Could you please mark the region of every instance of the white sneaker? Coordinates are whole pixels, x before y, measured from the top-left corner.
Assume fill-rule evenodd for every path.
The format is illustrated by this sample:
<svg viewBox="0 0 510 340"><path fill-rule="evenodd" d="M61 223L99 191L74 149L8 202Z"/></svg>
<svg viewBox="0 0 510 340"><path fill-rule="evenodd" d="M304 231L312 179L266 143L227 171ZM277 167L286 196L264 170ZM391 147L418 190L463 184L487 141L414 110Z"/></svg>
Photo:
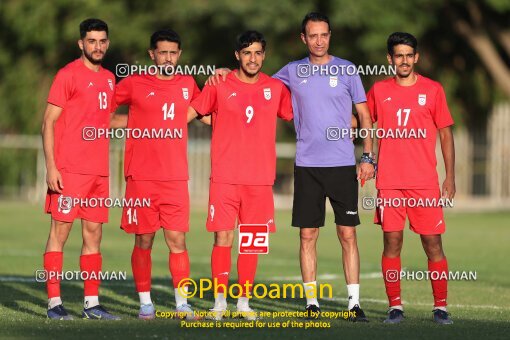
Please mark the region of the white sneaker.
<svg viewBox="0 0 510 340"><path fill-rule="evenodd" d="M227 306L222 307L224 306L217 307L215 306L214 308L210 309L205 318L205 319L209 320L212 320L221 321L226 313L227 313Z"/></svg>
<svg viewBox="0 0 510 340"><path fill-rule="evenodd" d="M242 318L248 321L254 321L258 319L258 313L254 310L249 307L248 308L244 308L242 309L236 308L236 312L235 314L237 318Z"/></svg>
<svg viewBox="0 0 510 340"><path fill-rule="evenodd" d="M184 319L190 321L194 321L199 319L199 317L195 315L192 309L190 304L182 304L176 308L177 318L182 319Z"/></svg>

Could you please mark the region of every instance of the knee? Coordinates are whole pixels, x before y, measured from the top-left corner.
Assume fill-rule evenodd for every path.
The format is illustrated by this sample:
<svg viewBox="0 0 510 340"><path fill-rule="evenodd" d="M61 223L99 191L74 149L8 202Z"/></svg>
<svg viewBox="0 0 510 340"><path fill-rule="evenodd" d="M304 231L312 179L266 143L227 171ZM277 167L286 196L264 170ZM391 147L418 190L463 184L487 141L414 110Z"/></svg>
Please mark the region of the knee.
<svg viewBox="0 0 510 340"><path fill-rule="evenodd" d="M184 235L181 236L183 237L178 236L167 240L167 244L171 253L177 253L184 252L186 249L186 245Z"/></svg>
<svg viewBox="0 0 510 340"><path fill-rule="evenodd" d="M305 246L314 246L318 236L318 228L302 228L300 234L300 236L301 244Z"/></svg>
<svg viewBox="0 0 510 340"><path fill-rule="evenodd" d="M400 254L402 247L403 240L400 238L391 238L389 239L385 239L384 242L384 255L390 257L396 257L400 256Z"/></svg>
<svg viewBox="0 0 510 340"><path fill-rule="evenodd" d="M216 232L215 235L215 245L218 246L227 247L232 246L234 234L233 231L223 231L221 232Z"/></svg>
<svg viewBox="0 0 510 340"><path fill-rule="evenodd" d="M357 238L356 237L356 232L355 228L348 227L350 228L343 228L338 231L338 233L340 240L343 245L353 246L356 245Z"/></svg>
<svg viewBox="0 0 510 340"><path fill-rule="evenodd" d="M135 242L136 246L140 248L145 250L152 249L154 238L154 234L145 234L141 235L137 235L136 238Z"/></svg>

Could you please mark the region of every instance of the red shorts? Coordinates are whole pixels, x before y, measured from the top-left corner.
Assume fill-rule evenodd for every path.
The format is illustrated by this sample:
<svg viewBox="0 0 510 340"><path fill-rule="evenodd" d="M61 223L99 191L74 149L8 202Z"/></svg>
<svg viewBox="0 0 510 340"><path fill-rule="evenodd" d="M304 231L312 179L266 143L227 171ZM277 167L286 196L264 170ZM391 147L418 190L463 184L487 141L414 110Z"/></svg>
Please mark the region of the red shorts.
<svg viewBox="0 0 510 340"><path fill-rule="evenodd" d="M134 180L128 178L126 186L125 200L138 199L141 203L143 200L150 201L150 206L134 207L124 207L121 222L121 227L126 233L141 234L146 234L155 232L161 228L175 231L188 232L189 228L190 206L187 180L179 181L170 181Z"/></svg>
<svg viewBox="0 0 510 340"><path fill-rule="evenodd" d="M269 232L276 232L276 227L274 221L274 205L272 187L271 185L245 185L217 183L211 181L209 195L209 211L206 226L208 231L213 232L234 230L236 227L236 219L238 219L238 224L269 224Z"/></svg>
<svg viewBox="0 0 510 340"><path fill-rule="evenodd" d="M443 234L445 231L445 222L442 207L438 205L434 206L424 206L423 202L437 200L441 197L439 189L405 189L401 190L387 189L378 190L379 205L376 209L374 223L380 224L384 232L400 231L404 230L406 215L409 219L410 229L416 233L422 235L428 235Z"/></svg>
<svg viewBox="0 0 510 340"><path fill-rule="evenodd" d="M108 223L108 208L103 204L98 204L99 200L90 200L93 199L105 199L109 197L109 176L90 175L69 173L60 171L62 178L64 187L61 194L48 189L46 197L45 208L45 212L51 215L54 220L66 222L72 222L77 218L93 222L104 223ZM81 199L79 203L75 203L77 199Z"/></svg>

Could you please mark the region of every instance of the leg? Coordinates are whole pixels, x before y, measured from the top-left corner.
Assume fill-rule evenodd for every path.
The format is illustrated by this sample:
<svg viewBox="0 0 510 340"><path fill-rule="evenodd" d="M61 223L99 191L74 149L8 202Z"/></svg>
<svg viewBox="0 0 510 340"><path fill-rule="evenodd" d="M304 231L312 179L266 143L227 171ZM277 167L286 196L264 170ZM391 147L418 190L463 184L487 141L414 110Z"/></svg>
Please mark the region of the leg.
<svg viewBox="0 0 510 340"><path fill-rule="evenodd" d="M178 308L182 305L187 305L187 299L186 295L181 289L187 290L186 280L190 277L190 267L189 256L186 248L185 237L185 232L164 229L164 234L166 243L169 249L169 267L172 278L175 295L176 307Z"/></svg>
<svg viewBox="0 0 510 340"><path fill-rule="evenodd" d="M359 253L357 243L356 231L355 227L349 226L343 226L337 225L337 235L342 247L342 258L343 266L346 282L348 285L353 284L359 284L359 276L360 266Z"/></svg>
<svg viewBox="0 0 510 340"><path fill-rule="evenodd" d="M316 281L317 267L317 263L316 244L319 234L319 228L300 228L300 263L302 278L304 283Z"/></svg>
<svg viewBox="0 0 510 340"><path fill-rule="evenodd" d="M226 299L226 294L231 266L231 251L234 235L233 229L228 231L221 231L215 232L214 241L214 245L211 258L211 263L213 284L218 284L214 287L215 295L215 305L214 309L225 309L227 304Z"/></svg>
<svg viewBox="0 0 510 340"><path fill-rule="evenodd" d="M135 283L136 290L138 293L141 306L139 318L144 319L151 319L154 317L151 306L152 302L150 294L151 288L151 267L152 269L151 252L155 235L154 231L153 233L141 234L135 234L135 244L132 252L131 261L133 276Z"/></svg>
<svg viewBox="0 0 510 340"><path fill-rule="evenodd" d="M385 286L390 308L402 309L401 292L400 281L401 261L400 256L403 243L403 230L401 231L393 231L385 232L383 237L384 247L382 258L382 269Z"/></svg>
<svg viewBox="0 0 510 340"><path fill-rule="evenodd" d="M90 277L84 280L84 293L85 297L84 304L85 308L91 308L99 305L98 296L100 283L99 274L102 268L102 257L100 251L100 244L102 236L102 223L93 222L82 219L82 235L83 241L80 259L80 270L86 273Z"/></svg>
<svg viewBox="0 0 510 340"><path fill-rule="evenodd" d="M48 276L46 281L48 300L49 298L48 307L50 309L62 304L60 289L60 280L56 274L62 272L63 264L63 248L71 230L72 226L72 222L57 221L52 218L49 236L47 242L43 261L44 267Z"/></svg>
<svg viewBox="0 0 510 340"><path fill-rule="evenodd" d="M342 247L342 261L344 273L346 281L348 296L348 310L352 309L356 306L360 307L359 294L360 287L359 282L360 263L358 247L357 245L356 228L352 226L347 226L337 225L337 235Z"/></svg>
<svg viewBox="0 0 510 340"><path fill-rule="evenodd" d="M316 244L319 234L319 228L300 228L300 263L301 271L305 293L308 316L310 318L314 317L310 312L317 312L317 315L320 314L317 292L318 292L316 279L317 271L317 261ZM309 308L313 308L310 311Z"/></svg>
<svg viewBox="0 0 510 340"><path fill-rule="evenodd" d="M428 258L428 269L430 273L434 300L434 309L442 309L446 312L447 300L447 289L448 263L443 251L441 235L420 235L423 247Z"/></svg>

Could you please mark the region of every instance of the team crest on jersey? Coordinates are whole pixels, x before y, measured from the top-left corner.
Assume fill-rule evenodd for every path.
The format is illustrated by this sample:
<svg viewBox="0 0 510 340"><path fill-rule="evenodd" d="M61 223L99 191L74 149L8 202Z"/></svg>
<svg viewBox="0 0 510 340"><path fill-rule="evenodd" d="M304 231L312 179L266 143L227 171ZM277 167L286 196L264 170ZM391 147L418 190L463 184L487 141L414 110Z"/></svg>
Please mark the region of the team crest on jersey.
<svg viewBox="0 0 510 340"><path fill-rule="evenodd" d="M184 98L186 101L189 97L188 88L182 88L183 99Z"/></svg>
<svg viewBox="0 0 510 340"><path fill-rule="evenodd" d="M426 103L426 94L419 94L418 99L418 103L419 105L424 106Z"/></svg>
<svg viewBox="0 0 510 340"><path fill-rule="evenodd" d="M333 88L337 86L338 82L338 77L336 76L330 76L329 84L331 88L332 86Z"/></svg>
<svg viewBox="0 0 510 340"><path fill-rule="evenodd" d="M271 89L269 88L264 88L264 97L266 100L270 100L271 98Z"/></svg>
<svg viewBox="0 0 510 340"><path fill-rule="evenodd" d="M111 91L113 91L113 81L110 79L108 79L108 83Z"/></svg>

